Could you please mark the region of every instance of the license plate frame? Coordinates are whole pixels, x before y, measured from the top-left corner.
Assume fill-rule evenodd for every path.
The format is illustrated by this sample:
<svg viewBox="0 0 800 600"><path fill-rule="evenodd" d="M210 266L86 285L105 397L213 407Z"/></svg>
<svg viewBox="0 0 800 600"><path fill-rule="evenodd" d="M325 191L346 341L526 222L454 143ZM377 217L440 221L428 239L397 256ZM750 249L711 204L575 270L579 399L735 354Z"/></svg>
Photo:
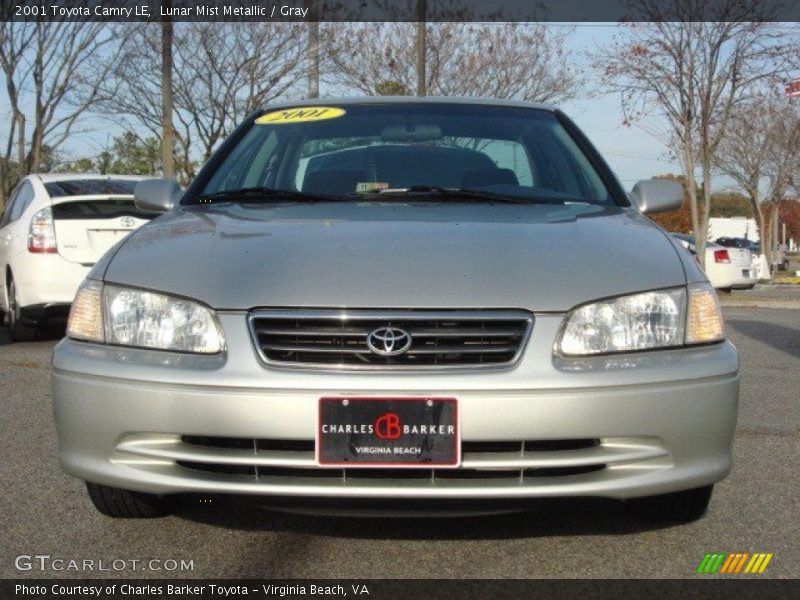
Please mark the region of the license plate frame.
<svg viewBox="0 0 800 600"><path fill-rule="evenodd" d="M369 396L326 396L319 398L315 438L315 461L318 467L327 468L355 467L362 468L404 469L457 468L461 465L461 433L458 402L455 397L423 396ZM349 424L351 431L344 431ZM420 431L423 425L427 431Z"/></svg>

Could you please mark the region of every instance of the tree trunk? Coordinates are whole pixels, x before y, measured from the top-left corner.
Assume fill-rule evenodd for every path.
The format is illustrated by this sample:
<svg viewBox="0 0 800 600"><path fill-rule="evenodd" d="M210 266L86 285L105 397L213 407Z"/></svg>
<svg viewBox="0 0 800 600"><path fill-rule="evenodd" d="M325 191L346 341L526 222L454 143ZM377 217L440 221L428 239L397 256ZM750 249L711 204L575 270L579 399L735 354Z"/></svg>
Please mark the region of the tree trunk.
<svg viewBox="0 0 800 600"><path fill-rule="evenodd" d="M172 65L173 23L165 20L162 24L162 79L161 83L162 91L162 172L164 177L174 177L173 131L173 125L172 121L173 109L172 86Z"/></svg>
<svg viewBox="0 0 800 600"><path fill-rule="evenodd" d="M44 132L40 125L40 121L37 119L33 132L30 149L28 154L27 167L27 173L36 173L40 171L40 167L42 155L42 151Z"/></svg>
<svg viewBox="0 0 800 600"><path fill-rule="evenodd" d="M0 157L0 213L4 210L6 201L10 193L10 183L9 179L10 171L10 167L6 159Z"/></svg>
<svg viewBox="0 0 800 600"><path fill-rule="evenodd" d="M688 132L683 141L683 147L685 170L685 184L689 199L692 221L693 235L695 236L696 248L700 238L701 226L701 216L698 209L697 188L694 173L695 166L694 157L691 140ZM697 260L699 261L701 268L705 269L705 251L701 252L697 248ZM706 242L703 242L704 247ZM686 128L688 131L688 124Z"/></svg>
<svg viewBox="0 0 800 600"><path fill-rule="evenodd" d="M11 192L12 187L11 182L11 176L12 172L11 163L13 154L15 137L16 133L17 119L16 114L11 122L4 157L0 158L0 211L4 210L6 202Z"/></svg>
<svg viewBox="0 0 800 600"><path fill-rule="evenodd" d="M701 265L705 271L705 252L708 234L708 229L710 213L711 191L711 156L704 156L702 159L703 183L702 192L702 211L698 210L699 213L698 218L699 229L695 232L696 248L699 257L701 257Z"/></svg>
<svg viewBox="0 0 800 600"><path fill-rule="evenodd" d="M18 182L26 175L25 170L25 118L22 113L18 113L16 117L18 132Z"/></svg>
<svg viewBox="0 0 800 600"><path fill-rule="evenodd" d="M319 26L317 7L317 0L311 0L311 9L310 20L308 26L308 52L309 56L308 79L308 98L319 98L320 57Z"/></svg>
<svg viewBox="0 0 800 600"><path fill-rule="evenodd" d="M416 33L417 91L417 96L426 96L426 64L425 60L426 56L426 0L417 0L417 16L418 20Z"/></svg>
<svg viewBox="0 0 800 600"><path fill-rule="evenodd" d="M769 228L765 222L762 206L758 193L750 192L750 198L753 208L759 234L759 239L761 246L761 254L767 255L768 272L768 276L771 276L771 262L768 255Z"/></svg>

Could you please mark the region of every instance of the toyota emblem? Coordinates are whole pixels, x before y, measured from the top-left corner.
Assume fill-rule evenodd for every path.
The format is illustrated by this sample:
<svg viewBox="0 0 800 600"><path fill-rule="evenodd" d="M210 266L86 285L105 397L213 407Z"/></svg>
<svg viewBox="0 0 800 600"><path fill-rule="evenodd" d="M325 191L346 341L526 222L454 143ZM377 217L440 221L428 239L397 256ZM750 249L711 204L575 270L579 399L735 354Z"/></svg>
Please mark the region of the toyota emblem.
<svg viewBox="0 0 800 600"><path fill-rule="evenodd" d="M123 227L129 228L133 228L135 226L136 222L134 218L129 216L125 216L120 219L120 225Z"/></svg>
<svg viewBox="0 0 800 600"><path fill-rule="evenodd" d="M410 347L412 343L412 338L410 334L402 329L391 327L381 327L370 332L367 336L367 345L371 352L383 356L395 356L405 353Z"/></svg>

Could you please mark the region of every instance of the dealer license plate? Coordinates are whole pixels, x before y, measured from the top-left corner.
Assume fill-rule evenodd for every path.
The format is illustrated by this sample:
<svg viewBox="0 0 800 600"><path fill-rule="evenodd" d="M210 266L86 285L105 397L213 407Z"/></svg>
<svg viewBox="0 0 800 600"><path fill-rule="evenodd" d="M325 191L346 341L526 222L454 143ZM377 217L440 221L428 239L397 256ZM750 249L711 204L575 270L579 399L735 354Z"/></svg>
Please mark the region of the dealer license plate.
<svg viewBox="0 0 800 600"><path fill-rule="evenodd" d="M428 468L457 467L460 461L460 440L459 436L457 402L455 398L411 397L385 398L365 397L324 397L319 400L319 413L316 440L317 463L321 466L336 466Z"/></svg>

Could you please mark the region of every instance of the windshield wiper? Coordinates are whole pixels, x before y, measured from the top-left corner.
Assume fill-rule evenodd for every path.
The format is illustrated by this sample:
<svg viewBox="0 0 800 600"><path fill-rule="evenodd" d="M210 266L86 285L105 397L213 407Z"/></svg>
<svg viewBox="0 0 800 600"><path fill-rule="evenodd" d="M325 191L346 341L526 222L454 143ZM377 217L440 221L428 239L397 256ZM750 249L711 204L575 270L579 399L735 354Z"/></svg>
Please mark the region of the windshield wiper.
<svg viewBox="0 0 800 600"><path fill-rule="evenodd" d="M469 201L484 201L500 203L521 204L543 203L547 204L586 203L586 201L578 198L560 198L525 196L510 196L488 191L460 188L450 188L428 185L415 185L407 188L354 193L347 196L338 196L262 187L253 187L222 191L199 196L193 199L192 204L198 204L218 202L240 202L271 201L278 202L284 200L315 202L343 202L354 198L389 197L448 198Z"/></svg>
<svg viewBox="0 0 800 600"><path fill-rule="evenodd" d="M420 197L429 196L439 198L448 198L468 200L481 200L500 203L525 204L554 201L562 204L562 199L554 199L534 197L518 197L505 195L487 191L459 188L447 188L439 186L416 185L408 188L381 190L353 194L350 196L361 197L369 197L373 196L386 197Z"/></svg>
<svg viewBox="0 0 800 600"><path fill-rule="evenodd" d="M193 204L220 202L235 202L272 201L289 200L339 202L347 199L342 197L291 190L286 190L262 187L250 187L232 190L227 190L199 196L193 200Z"/></svg>

